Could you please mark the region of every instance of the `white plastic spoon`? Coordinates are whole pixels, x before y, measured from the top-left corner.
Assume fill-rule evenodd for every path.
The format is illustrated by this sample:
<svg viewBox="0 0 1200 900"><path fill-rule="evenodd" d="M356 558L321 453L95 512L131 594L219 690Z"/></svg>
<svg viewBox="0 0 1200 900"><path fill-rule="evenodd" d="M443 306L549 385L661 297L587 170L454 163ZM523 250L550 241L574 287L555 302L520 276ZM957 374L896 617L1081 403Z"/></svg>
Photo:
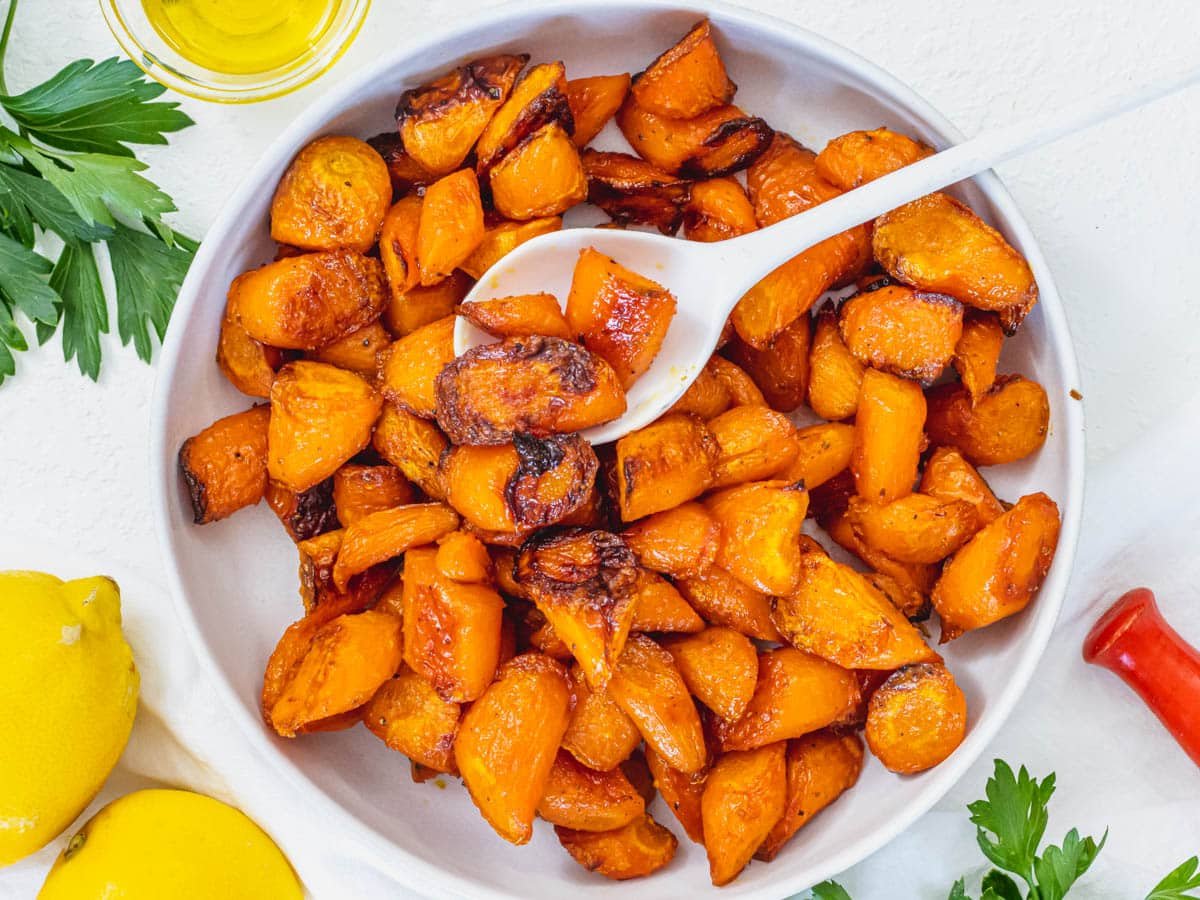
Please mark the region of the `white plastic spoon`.
<svg viewBox="0 0 1200 900"><path fill-rule="evenodd" d="M516 248L482 276L464 302L548 291L565 304L579 251L592 246L633 271L663 284L677 299L677 310L663 345L651 368L629 389L627 411L617 419L582 433L592 444L608 443L655 420L683 394L714 350L728 315L741 297L765 275L809 247L915 199L944 188L1022 154L1190 86L1200 78L1200 67L1116 98L1108 96L979 135L776 224L736 238L714 243L692 242L651 233L597 228L570 228L534 238ZM456 354L494 339L459 316L455 333Z"/></svg>

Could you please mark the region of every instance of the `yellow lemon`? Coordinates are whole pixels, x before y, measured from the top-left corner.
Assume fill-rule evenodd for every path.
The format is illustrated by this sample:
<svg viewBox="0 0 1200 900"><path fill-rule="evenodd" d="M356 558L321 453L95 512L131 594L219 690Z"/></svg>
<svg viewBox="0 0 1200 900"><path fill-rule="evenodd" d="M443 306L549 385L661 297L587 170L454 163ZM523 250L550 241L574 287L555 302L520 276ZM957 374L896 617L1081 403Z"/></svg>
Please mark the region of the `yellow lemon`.
<svg viewBox="0 0 1200 900"><path fill-rule="evenodd" d="M0 572L0 866L7 865L41 848L66 828L95 796L121 755L129 736L136 711L139 679L130 648L122 635L119 590L111 578L97 577L66 582L49 575L32 572Z"/></svg>
<svg viewBox="0 0 1200 900"><path fill-rule="evenodd" d="M37 900L169 900L176 897L191 900L300 900L303 891L287 859L267 834L239 810L206 796L183 790L157 789L134 792L108 804L73 836L50 871Z"/></svg>

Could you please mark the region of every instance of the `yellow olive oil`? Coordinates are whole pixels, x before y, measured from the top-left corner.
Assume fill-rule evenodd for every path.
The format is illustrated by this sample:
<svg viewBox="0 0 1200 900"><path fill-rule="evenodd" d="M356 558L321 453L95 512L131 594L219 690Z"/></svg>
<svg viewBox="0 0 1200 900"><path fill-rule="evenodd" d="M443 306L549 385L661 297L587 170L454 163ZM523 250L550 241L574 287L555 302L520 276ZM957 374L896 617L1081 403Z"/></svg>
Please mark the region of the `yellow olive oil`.
<svg viewBox="0 0 1200 900"><path fill-rule="evenodd" d="M141 0L148 20L163 40L186 59L209 70L231 75L245 75L270 71L299 59L319 41L334 19L342 0Z"/></svg>

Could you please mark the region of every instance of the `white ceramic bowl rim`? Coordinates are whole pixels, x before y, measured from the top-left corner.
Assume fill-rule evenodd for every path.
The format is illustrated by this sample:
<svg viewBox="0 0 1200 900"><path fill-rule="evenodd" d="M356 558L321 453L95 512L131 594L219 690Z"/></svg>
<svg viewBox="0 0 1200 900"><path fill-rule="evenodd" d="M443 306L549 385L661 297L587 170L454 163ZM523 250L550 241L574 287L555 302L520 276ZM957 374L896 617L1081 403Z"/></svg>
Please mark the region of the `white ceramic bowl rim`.
<svg viewBox="0 0 1200 900"><path fill-rule="evenodd" d="M278 137L229 198L201 245L178 299L174 320L182 320L200 299L201 274L222 251L221 240L279 162L357 94L403 58L419 54L462 31L483 29L513 17L577 16L620 9L688 11L761 30L783 32L815 59L853 63L864 78L898 99L951 142L963 139L961 133L909 87L867 60L833 42L786 21L712 0L530 0L472 14L469 22L435 31L344 80L311 105ZM210 652L188 601L176 556L168 498L176 489L175 448L166 446L165 420L178 360L187 350L179 328L171 327L164 344L151 414L150 463L157 526L162 541L170 592L191 645L249 741L312 806L325 832L346 854L383 871L410 888L432 896L482 897L509 900L513 894L449 873L400 847L337 804L275 747L260 720L247 712L235 689ZM1067 442L1067 486L1059 544L1054 565L1039 595L1036 626L1024 640L1025 650L1004 687L989 699L989 714L975 725L954 755L932 772L918 799L884 826L872 828L834 854L809 864L797 875L780 865L763 897L784 898L851 867L885 845L927 811L953 786L992 740L1025 689L1047 645L1067 588L1079 537L1084 477L1083 404L1067 404L1053 427L1075 436ZM1025 252L1042 290L1041 314L1049 319L1049 334L1056 336L1053 352L1070 381L1079 384L1078 367L1064 312L1046 263L1024 219L996 175L989 172L974 178Z"/></svg>

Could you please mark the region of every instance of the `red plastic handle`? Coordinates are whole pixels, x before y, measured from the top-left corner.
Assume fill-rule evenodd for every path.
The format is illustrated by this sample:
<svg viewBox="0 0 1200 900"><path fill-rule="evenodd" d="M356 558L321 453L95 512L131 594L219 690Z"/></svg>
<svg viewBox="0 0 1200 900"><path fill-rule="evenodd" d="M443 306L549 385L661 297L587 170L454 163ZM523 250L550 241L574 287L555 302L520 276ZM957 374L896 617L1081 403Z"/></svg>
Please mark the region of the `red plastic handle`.
<svg viewBox="0 0 1200 900"><path fill-rule="evenodd" d="M1196 764L1200 766L1200 652L1184 640L1162 617L1153 593L1148 588L1137 588L1126 593L1101 617L1085 639L1082 652L1085 661L1102 666L1117 674L1138 694Z"/></svg>

